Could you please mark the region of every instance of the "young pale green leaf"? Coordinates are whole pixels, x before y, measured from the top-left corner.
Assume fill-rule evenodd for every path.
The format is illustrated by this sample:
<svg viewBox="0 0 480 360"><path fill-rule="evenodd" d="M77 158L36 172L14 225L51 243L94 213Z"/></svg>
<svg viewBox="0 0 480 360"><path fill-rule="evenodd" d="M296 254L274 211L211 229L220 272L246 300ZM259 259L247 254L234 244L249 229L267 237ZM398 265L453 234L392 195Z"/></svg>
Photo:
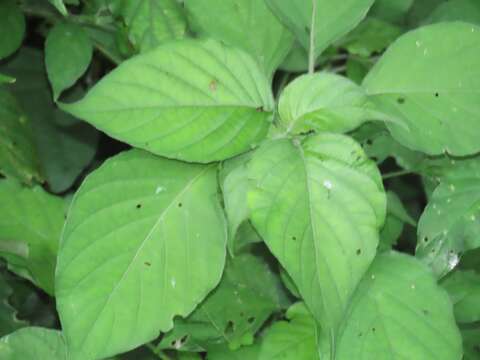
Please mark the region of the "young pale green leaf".
<svg viewBox="0 0 480 360"><path fill-rule="evenodd" d="M188 0L184 3L200 32L206 34L224 42L243 49L255 57L270 77L285 58L292 47L294 38L290 31L274 16L264 1L252 0L243 1L229 0Z"/></svg>
<svg viewBox="0 0 480 360"><path fill-rule="evenodd" d="M410 32L399 38L387 51L367 76L363 84L367 92L383 111L402 120L404 124L393 122L386 123L394 138L407 147L434 155L445 153L456 155L468 155L480 151L480 143L477 135L480 131L480 79L476 74L480 52L480 27L465 23L442 23L424 27Z"/></svg>
<svg viewBox="0 0 480 360"><path fill-rule="evenodd" d="M25 18L22 12L18 6L15 0L2 0L0 3L0 59L4 58L10 55L18 49L22 43L25 31Z"/></svg>
<svg viewBox="0 0 480 360"><path fill-rule="evenodd" d="M230 348L237 348L243 345L250 345L253 341L255 335L272 313L288 306L287 296L278 277L273 272L263 257L249 253L243 253L228 261L220 284L188 318L183 320L177 320L172 331L164 335L161 341L161 348L208 350L216 344L228 342Z"/></svg>
<svg viewBox="0 0 480 360"><path fill-rule="evenodd" d="M471 323L480 321L480 275L473 271L461 271L459 270L454 272L443 280L441 284L448 292L454 305L454 310L455 318L458 323Z"/></svg>
<svg viewBox="0 0 480 360"><path fill-rule="evenodd" d="M462 21L469 22L475 24L480 25L480 3L475 0L454 0L452 1L448 1L441 4L431 13L429 17L426 21L428 23L435 23L449 21Z"/></svg>
<svg viewBox="0 0 480 360"><path fill-rule="evenodd" d="M418 234L418 242L416 252L416 256L429 265L440 278L454 268L458 263L463 252L480 247L480 239L478 235L480 231L480 161L473 159L472 160L460 161L443 177L440 184L434 191L430 200L419 221Z"/></svg>
<svg viewBox="0 0 480 360"><path fill-rule="evenodd" d="M140 52L148 51L169 40L183 38L186 33L187 25L184 10L177 0L137 0L133 1L123 1L117 12L123 17L128 29L129 39Z"/></svg>
<svg viewBox="0 0 480 360"><path fill-rule="evenodd" d="M3 273L0 273L0 337L12 332L27 325L27 323L18 319L16 309L10 304L9 299L12 296L13 290L5 277Z"/></svg>
<svg viewBox="0 0 480 360"><path fill-rule="evenodd" d="M62 91L72 86L87 69L91 61L93 49L91 41L86 32L80 26L70 23L59 23L52 28L48 34L45 44L45 61L48 77L52 86L54 100L57 100Z"/></svg>
<svg viewBox="0 0 480 360"><path fill-rule="evenodd" d="M377 257L359 285L345 315L336 349L336 360L366 359L384 360L399 359L448 360L460 360L462 356L461 338L453 316L452 305L445 291L438 286L430 271L413 257L390 251Z"/></svg>
<svg viewBox="0 0 480 360"><path fill-rule="evenodd" d="M79 175L90 163L96 152L99 136L99 132L90 125L76 119L56 107L53 101L43 63L43 53L24 47L12 60L5 64L4 71L18 79L10 87L28 116L32 121L33 133L42 174L50 190L54 192L63 192L71 186Z"/></svg>
<svg viewBox="0 0 480 360"><path fill-rule="evenodd" d="M296 79L285 88L279 100L279 108L280 122L288 133L297 134L305 133L313 130L317 132L346 132L358 127L361 123L374 117L373 105L366 95L363 89L345 77L329 73L317 73L310 75L304 75Z"/></svg>
<svg viewBox="0 0 480 360"><path fill-rule="evenodd" d="M37 327L28 327L19 330L0 339L0 358L3 360L31 360L35 359L62 360L67 360L67 350L65 346L62 334L60 331Z"/></svg>
<svg viewBox="0 0 480 360"><path fill-rule="evenodd" d="M344 0L340 2L328 0L317 0L317 9L315 21L314 37L315 53L316 57L330 45L356 27L366 15L374 0ZM312 1L304 0L265 0L272 10L292 31L305 49L309 51L312 19Z"/></svg>
<svg viewBox="0 0 480 360"><path fill-rule="evenodd" d="M136 347L158 336L159 331L169 331L173 325L173 316L187 316L219 281L224 267L226 235L226 227L217 192L216 167L188 164L160 158L139 150L132 150L107 160L101 167L88 176L74 197L63 233L56 274L56 289L57 305L72 360L91 360L113 355Z"/></svg>
<svg viewBox="0 0 480 360"><path fill-rule="evenodd" d="M386 209L386 199L379 172L375 164L368 159L358 144L346 136L325 133L311 137L301 144L287 139L266 142L254 155L249 165L250 188L248 198L252 222L271 250L293 279L307 305L328 335L333 335L352 293L375 255L378 242L378 232L384 222Z"/></svg>
<svg viewBox="0 0 480 360"><path fill-rule="evenodd" d="M316 360L320 359L317 347L318 328L314 319L303 303L298 303L290 307L286 315L288 321L279 321L275 323L268 329L263 337L259 356L257 360L296 360L301 359Z"/></svg>
<svg viewBox="0 0 480 360"><path fill-rule="evenodd" d="M63 199L48 194L40 187L27 188L12 180L0 180L0 229L0 256L6 258L11 269L20 275L28 278L51 295L54 293L54 274L58 245L64 221L65 203Z"/></svg>
<svg viewBox="0 0 480 360"><path fill-rule="evenodd" d="M236 246L235 242L237 231L242 223L248 219L249 213L247 201L248 183L248 176L247 165L251 155L248 153L241 156L225 161L219 174L220 183L222 190L224 201L225 212L228 220L228 231L229 235L228 242L228 247L231 254L234 255Z"/></svg>
<svg viewBox="0 0 480 360"><path fill-rule="evenodd" d="M8 91L4 87L0 87L0 116L1 120L0 131L0 173L8 177L15 178L27 184L32 184L34 180L41 180L37 155L32 130L32 126L30 120L24 113L14 96Z"/></svg>
<svg viewBox="0 0 480 360"><path fill-rule="evenodd" d="M86 120L109 135L137 147L148 150L158 155L189 161L204 163L229 158L248 150L266 136L272 116L273 100L269 83L254 60L243 52L211 40L181 40L160 46L155 50L126 61L104 78L79 102L62 106L74 115Z"/></svg>

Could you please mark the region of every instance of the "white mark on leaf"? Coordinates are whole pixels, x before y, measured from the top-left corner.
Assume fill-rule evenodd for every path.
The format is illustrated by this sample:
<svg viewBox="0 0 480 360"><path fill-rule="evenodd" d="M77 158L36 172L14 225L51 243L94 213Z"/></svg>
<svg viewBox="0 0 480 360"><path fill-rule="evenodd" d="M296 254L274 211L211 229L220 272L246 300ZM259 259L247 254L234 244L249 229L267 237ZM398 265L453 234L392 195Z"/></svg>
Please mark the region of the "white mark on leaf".
<svg viewBox="0 0 480 360"><path fill-rule="evenodd" d="M155 191L155 194L158 194L166 190L165 189L165 188L161 186L158 186Z"/></svg>
<svg viewBox="0 0 480 360"><path fill-rule="evenodd" d="M326 180L323 183L324 187L329 190L331 190L333 188L333 184L330 182L332 181Z"/></svg>
<svg viewBox="0 0 480 360"><path fill-rule="evenodd" d="M171 280L171 284L174 289L176 286L176 282L175 278L172 278Z"/></svg>

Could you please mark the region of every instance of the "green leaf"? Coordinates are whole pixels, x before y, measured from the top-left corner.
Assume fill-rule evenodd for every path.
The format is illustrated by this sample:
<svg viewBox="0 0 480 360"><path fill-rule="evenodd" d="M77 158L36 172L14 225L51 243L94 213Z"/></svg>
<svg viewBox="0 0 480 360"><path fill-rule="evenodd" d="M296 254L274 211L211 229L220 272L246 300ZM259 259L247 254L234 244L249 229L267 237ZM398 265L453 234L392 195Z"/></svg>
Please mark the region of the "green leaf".
<svg viewBox="0 0 480 360"><path fill-rule="evenodd" d="M294 360L301 359L318 360L320 359L317 348L317 334L318 330L314 319L303 303L298 303L290 307L286 315L288 321L279 321L273 324L266 332L262 342L258 360Z"/></svg>
<svg viewBox="0 0 480 360"><path fill-rule="evenodd" d="M236 246L235 242L237 232L241 224L248 219L249 213L247 201L248 183L248 177L247 164L251 157L250 153L225 161L219 174L220 182L222 189L225 210L228 222L228 248L231 254L235 254L235 250Z"/></svg>
<svg viewBox="0 0 480 360"><path fill-rule="evenodd" d="M454 0L440 4L430 15L426 21L428 23L435 23L449 21L463 21L472 23L480 26L480 3L475 0Z"/></svg>
<svg viewBox="0 0 480 360"><path fill-rule="evenodd" d="M233 350L224 345L215 347L207 352L206 360L259 360L260 345L256 344L251 346L245 346L235 350Z"/></svg>
<svg viewBox="0 0 480 360"><path fill-rule="evenodd" d="M92 44L86 32L80 26L70 23L59 23L52 28L48 34L45 44L45 60L48 77L52 86L54 100L57 100L62 91L72 86L87 69L91 61L93 49ZM68 54L68 56L60 56L60 54Z"/></svg>
<svg viewBox="0 0 480 360"><path fill-rule="evenodd" d="M4 274L0 273L0 337L1 337L20 328L24 327L27 323L23 321L17 320L17 312L15 308L11 306L9 299L13 292L12 288L5 278Z"/></svg>
<svg viewBox="0 0 480 360"><path fill-rule="evenodd" d="M0 32L1 36L0 47L0 59L7 57L16 51L20 46L23 40L25 31L25 18L22 12L18 6L15 0L2 0L0 4Z"/></svg>
<svg viewBox="0 0 480 360"><path fill-rule="evenodd" d="M413 257L390 251L377 257L359 285L346 313L337 345L335 360L365 359L385 360L398 359L449 360L462 359L462 348L460 334L454 320L451 303L446 292L438 286L430 271Z"/></svg>
<svg viewBox="0 0 480 360"><path fill-rule="evenodd" d="M3 87L0 87L0 116L1 120L0 131L0 173L8 177L15 178L27 184L31 184L36 180L41 180L38 161L33 136L31 123L12 94Z"/></svg>
<svg viewBox="0 0 480 360"><path fill-rule="evenodd" d="M67 16L68 14L68 12L65 5L63 0L48 0L63 16Z"/></svg>
<svg viewBox="0 0 480 360"><path fill-rule="evenodd" d="M445 153L456 155L467 155L478 152L480 148L477 135L480 131L480 80L476 73L480 51L480 27L465 23L443 23L424 27L405 34L392 44L364 81L366 91L384 112L403 120L404 124L392 122L386 123L394 138L407 147L434 155Z"/></svg>
<svg viewBox="0 0 480 360"><path fill-rule="evenodd" d="M251 345L256 333L273 312L282 309L287 302L287 296L279 278L270 268L265 258L249 253L243 253L228 261L220 284L187 319L176 321L173 330L162 337L161 348L165 348L181 350L208 350L217 343L228 343L230 348L235 349L243 345Z"/></svg>
<svg viewBox="0 0 480 360"><path fill-rule="evenodd" d="M139 150L131 150L109 159L98 169L88 176L74 197L63 233L56 274L56 291L57 305L72 360L87 360L110 356L136 347L157 337L159 332L172 329L174 315L187 316L219 281L224 267L226 235L225 221L218 201L216 167L188 164L160 158Z"/></svg>
<svg viewBox="0 0 480 360"><path fill-rule="evenodd" d="M63 360L67 360L67 352L61 332L53 330L37 327L27 327L19 330L0 339L0 358L3 360L31 360L36 359Z"/></svg>
<svg viewBox="0 0 480 360"><path fill-rule="evenodd" d="M0 180L0 229L0 255L7 259L10 268L22 276L26 276L36 284L50 294L54 294L54 275L58 244L64 222L65 206L64 200L46 193L41 187L37 186L30 188L23 187L18 183L12 180Z"/></svg>
<svg viewBox="0 0 480 360"><path fill-rule="evenodd" d="M315 54L316 57L330 45L356 27L365 16L374 1L372 0L346 0L338 2L327 0L317 0L317 10L315 22L314 36ZM312 1L300 0L266 0L272 10L292 31L305 49L309 50L311 26L312 20Z"/></svg>
<svg viewBox="0 0 480 360"><path fill-rule="evenodd" d="M413 0L376 0L370 11L370 15L377 18L393 23L398 23L403 22L405 16L415 2L425 2L425 0L421 0L417 1Z"/></svg>
<svg viewBox="0 0 480 360"><path fill-rule="evenodd" d="M15 78L2 74L0 74L0 84L10 83L11 84L15 82L16 80Z"/></svg>
<svg viewBox="0 0 480 360"><path fill-rule="evenodd" d="M457 270L443 280L441 284L448 292L454 305L454 310L455 318L458 323L470 323L480 321L480 275L473 271L463 271Z"/></svg>
<svg viewBox="0 0 480 360"><path fill-rule="evenodd" d="M282 93L279 102L279 108L280 122L288 133L297 134L305 133L313 130L317 132L347 132L357 127L363 122L371 118L373 114L372 104L362 89L350 80L342 76L325 72L301 76L288 85Z"/></svg>
<svg viewBox="0 0 480 360"><path fill-rule="evenodd" d="M91 162L96 152L100 133L87 123L77 120L68 114L58 109L53 101L43 64L43 56L41 52L28 48L24 48L9 62L5 66L4 71L18 79L10 88L21 104L28 116L32 121L33 133L42 174L50 190L58 193L63 192L69 188L81 173ZM78 89L74 87L71 94L76 94Z"/></svg>
<svg viewBox="0 0 480 360"><path fill-rule="evenodd" d="M128 28L129 38L137 49L141 52L148 51L169 40L182 38L185 36L187 25L183 9L177 0L136 0L134 1L124 1L118 12L122 15Z"/></svg>
<svg viewBox="0 0 480 360"><path fill-rule="evenodd" d="M464 346L464 356L463 360L480 360L480 327L476 327L469 327L461 330Z"/></svg>
<svg viewBox="0 0 480 360"><path fill-rule="evenodd" d="M379 172L374 163L368 159L358 144L346 136L331 134L320 134L307 139L300 145L297 140L278 140L265 143L253 156L249 166L249 176L251 183L248 199L252 222L272 252L293 279L306 303L325 332L333 336L351 295L375 255L378 239L378 232L384 222L386 209L386 199Z"/></svg>
<svg viewBox="0 0 480 360"><path fill-rule="evenodd" d="M186 0L185 4L200 32L242 49L254 56L268 75L271 76L285 58L292 47L294 39L290 31L286 29L272 13L263 0L249 0L245 1L229 0Z"/></svg>
<svg viewBox="0 0 480 360"><path fill-rule="evenodd" d="M248 150L266 136L272 116L273 100L269 83L256 64L247 54L213 41L183 40L162 45L155 50L126 61L104 78L79 102L62 106L74 115L86 120L112 137L162 156L196 162L209 162L229 158Z"/></svg>
<svg viewBox="0 0 480 360"><path fill-rule="evenodd" d="M366 19L350 33L340 40L338 44L340 46L347 49L349 53L363 57L368 57L375 53L379 53L389 46L394 40L402 34L402 29L385 21L371 17Z"/></svg>
<svg viewBox="0 0 480 360"><path fill-rule="evenodd" d="M451 170L447 171L440 184L434 191L430 200L419 221L416 255L432 268L436 275L440 277L451 271L458 264L461 254L467 250L474 249L480 247L480 239L478 235L480 231L480 163L476 158L457 163Z"/></svg>

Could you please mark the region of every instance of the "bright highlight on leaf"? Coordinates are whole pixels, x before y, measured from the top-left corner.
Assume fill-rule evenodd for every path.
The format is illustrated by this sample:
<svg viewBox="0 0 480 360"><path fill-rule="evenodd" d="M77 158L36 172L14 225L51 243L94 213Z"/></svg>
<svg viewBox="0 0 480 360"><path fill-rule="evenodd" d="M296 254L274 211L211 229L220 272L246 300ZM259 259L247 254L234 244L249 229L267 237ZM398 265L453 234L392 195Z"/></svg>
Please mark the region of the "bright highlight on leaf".
<svg viewBox="0 0 480 360"><path fill-rule="evenodd" d="M103 79L79 102L62 107L76 116L86 120L111 136L162 156L188 161L205 163L232 157L248 150L264 138L269 127L273 102L269 83L253 59L245 53L213 41L184 40L170 43L159 47L155 50L127 61Z"/></svg>
<svg viewBox="0 0 480 360"><path fill-rule="evenodd" d="M72 203L64 231L58 259L56 285L57 306L72 360L85 360L102 358L132 349L157 337L160 331L169 331L173 325L173 316L187 316L220 280L224 265L226 238L225 220L218 201L216 167L188 164L156 157L140 150L132 150L112 158L85 180Z"/></svg>

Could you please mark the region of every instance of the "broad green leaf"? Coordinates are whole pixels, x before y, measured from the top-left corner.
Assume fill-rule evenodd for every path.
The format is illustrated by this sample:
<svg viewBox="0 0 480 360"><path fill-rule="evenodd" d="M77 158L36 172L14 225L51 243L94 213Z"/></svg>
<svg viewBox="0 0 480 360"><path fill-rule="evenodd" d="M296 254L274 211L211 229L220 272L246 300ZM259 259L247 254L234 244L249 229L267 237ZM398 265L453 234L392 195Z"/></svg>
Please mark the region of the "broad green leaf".
<svg viewBox="0 0 480 360"><path fill-rule="evenodd" d="M15 178L27 184L31 184L36 180L41 180L38 161L32 130L32 125L30 120L23 111L14 96L8 91L4 87L0 86L0 173L8 177Z"/></svg>
<svg viewBox="0 0 480 360"><path fill-rule="evenodd" d="M67 16L68 14L68 12L65 5L63 0L48 0L63 16Z"/></svg>
<svg viewBox="0 0 480 360"><path fill-rule="evenodd" d="M480 360L480 326L476 327L469 327L461 330L462 335L463 339L464 349L464 356L463 360Z"/></svg>
<svg viewBox="0 0 480 360"><path fill-rule="evenodd" d="M392 44L363 82L367 92L384 112L403 120L404 124L393 122L386 123L394 138L407 147L434 155L445 153L456 155L468 155L480 151L480 143L477 135L480 131L480 79L476 74L480 52L480 27L465 23L442 23L424 27L405 34Z"/></svg>
<svg viewBox="0 0 480 360"><path fill-rule="evenodd" d="M363 122L371 118L373 114L372 105L362 88L357 85L350 80L342 76L325 72L302 76L297 78L284 89L279 101L279 108L280 122L288 133L297 134L305 133L313 130L317 132L347 132L357 127Z"/></svg>
<svg viewBox="0 0 480 360"><path fill-rule="evenodd" d="M378 248L379 251L386 251L391 249L396 243L403 231L404 225L406 223L416 227L416 223L407 212L400 199L393 191L387 191L387 214L385 223L380 233L380 240Z"/></svg>
<svg viewBox="0 0 480 360"><path fill-rule="evenodd" d="M262 340L261 348L258 360L297 360L301 359L316 360L320 359L317 348L318 329L315 320L309 312L303 303L298 303L290 307L286 315L288 321L279 321L273 324L266 332Z"/></svg>
<svg viewBox="0 0 480 360"><path fill-rule="evenodd" d="M19 330L0 339L0 358L3 360L35 360L33 359L63 360L67 360L67 352L62 335L60 331L37 327L28 327Z"/></svg>
<svg viewBox="0 0 480 360"><path fill-rule="evenodd" d="M162 337L161 348L208 350L216 344L228 342L230 348L234 349L244 345L252 344L255 334L274 311L280 310L288 303L286 294L278 276L274 273L264 258L250 253L243 253L228 261L220 284L187 319L176 321L173 330Z"/></svg>
<svg viewBox="0 0 480 360"><path fill-rule="evenodd" d="M6 258L10 268L21 275L28 278L51 295L54 293L54 274L58 245L64 221L65 203L63 199L46 193L41 187L37 186L30 188L23 187L18 183L12 180L0 180L0 232L0 256Z"/></svg>
<svg viewBox="0 0 480 360"><path fill-rule="evenodd" d="M398 359L447 360L460 360L462 356L462 348L460 334L454 320L451 303L445 291L438 286L430 271L413 257L390 251L377 257L359 285L346 313L337 345L335 359L340 360L365 359L385 360Z"/></svg>
<svg viewBox="0 0 480 360"><path fill-rule="evenodd" d="M386 199L379 172L374 163L368 159L358 144L346 136L326 133L307 138L301 145L297 140L284 139L266 142L253 156L249 166L250 188L248 198L252 222L272 252L293 279L307 305L326 333L333 337L336 328L342 316L350 296L374 257L378 241L378 232L384 222L386 209Z"/></svg>
<svg viewBox="0 0 480 360"><path fill-rule="evenodd" d="M57 305L72 360L85 360L102 358L132 349L157 337L159 331L169 331L173 325L173 317L177 315L186 317L219 281L224 267L226 235L225 221L218 201L216 167L188 164L160 158L139 150L132 150L113 157L88 176L74 197L63 233L56 272L56 291Z"/></svg>
<svg viewBox="0 0 480 360"><path fill-rule="evenodd" d="M480 162L476 159L460 162L444 175L439 186L434 191L430 200L419 221L416 255L431 267L436 274L440 277L452 270L458 263L463 252L480 247L480 239L478 235L480 231Z"/></svg>
<svg viewBox="0 0 480 360"><path fill-rule="evenodd" d="M410 9L407 15L407 24L412 28L418 27L422 23L423 23L428 16L439 6L444 3L451 0L414 0L413 4Z"/></svg>
<svg viewBox="0 0 480 360"><path fill-rule="evenodd" d="M402 29L385 21L373 17L369 17L351 32L340 40L337 45L347 49L349 53L363 57L368 57L375 53L379 53L389 46L392 42L402 34Z"/></svg>
<svg viewBox="0 0 480 360"><path fill-rule="evenodd" d="M186 0L185 4L200 32L232 45L243 49L255 57L267 74L271 76L285 58L292 47L294 38L291 33L272 13L263 0L248 0L244 1L232 0Z"/></svg>
<svg viewBox="0 0 480 360"><path fill-rule="evenodd" d="M248 152L247 154L228 160L224 164L219 174L220 182L222 189L225 210L228 222L228 247L231 254L234 255L236 246L235 242L237 231L241 224L248 219L249 213L247 201L248 183L248 177L247 164L251 156Z"/></svg>
<svg viewBox="0 0 480 360"><path fill-rule="evenodd" d="M459 270L454 272L443 280L441 284L448 292L452 300L454 307L454 312L455 318L458 323L471 323L480 321L480 275L473 271L461 271Z"/></svg>
<svg viewBox="0 0 480 360"><path fill-rule="evenodd" d="M259 360L260 345L256 344L251 346L244 346L238 349L234 350L231 349L226 346L218 346L208 351L206 358L206 360Z"/></svg>
<svg viewBox="0 0 480 360"><path fill-rule="evenodd" d="M317 0L317 9L315 21L314 37L315 53L316 57L330 45L356 27L366 15L374 0L344 0L340 2L328 0ZM300 0L265 0L272 10L292 31L305 49L309 50L311 26L312 22L312 1Z"/></svg>
<svg viewBox="0 0 480 360"><path fill-rule="evenodd" d="M99 132L90 125L76 119L56 107L53 101L43 64L43 56L41 52L32 49L24 48L9 62L5 66L4 71L18 79L10 88L21 104L31 121L42 175L45 179L49 189L54 192L63 192L69 188L80 174L91 162L96 152L99 136Z"/></svg>
<svg viewBox="0 0 480 360"><path fill-rule="evenodd" d="M10 55L18 49L22 43L25 31L25 18L22 12L18 6L15 0L2 0L0 3L0 59L4 58Z"/></svg>
<svg viewBox="0 0 480 360"><path fill-rule="evenodd" d="M439 5L430 15L426 22L430 23L434 23L448 21L462 21L469 22L475 24L480 25L480 3L476 0L452 0Z"/></svg>
<svg viewBox="0 0 480 360"><path fill-rule="evenodd" d="M229 158L248 150L266 136L272 116L273 102L270 85L253 59L243 52L210 40L183 40L162 45L155 50L126 61L104 78L79 102L62 106L74 115L86 120L109 135L137 147L148 150L158 155L194 162L209 162Z"/></svg>
<svg viewBox="0 0 480 360"><path fill-rule="evenodd" d="M23 321L17 319L17 312L15 308L11 306L9 299L12 294L13 290L12 288L5 278L4 274L0 273L0 337L12 332L27 325L27 323Z"/></svg>
<svg viewBox="0 0 480 360"><path fill-rule="evenodd" d="M123 17L128 29L129 38L137 49L138 51L143 52L153 49L159 45L169 40L182 38L185 36L187 25L183 9L177 0L128 0L123 2L118 11Z"/></svg>
<svg viewBox="0 0 480 360"><path fill-rule="evenodd" d="M48 34L45 44L45 60L48 77L52 86L54 100L57 100L61 92L74 84L87 69L91 61L93 49L92 44L86 32L80 26L70 23L59 23L52 28ZM60 56L60 54L68 54L68 56Z"/></svg>
<svg viewBox="0 0 480 360"><path fill-rule="evenodd" d="M393 23L400 23L404 21L405 16L415 2L423 2L426 0L376 0L370 11L370 15L377 18Z"/></svg>

